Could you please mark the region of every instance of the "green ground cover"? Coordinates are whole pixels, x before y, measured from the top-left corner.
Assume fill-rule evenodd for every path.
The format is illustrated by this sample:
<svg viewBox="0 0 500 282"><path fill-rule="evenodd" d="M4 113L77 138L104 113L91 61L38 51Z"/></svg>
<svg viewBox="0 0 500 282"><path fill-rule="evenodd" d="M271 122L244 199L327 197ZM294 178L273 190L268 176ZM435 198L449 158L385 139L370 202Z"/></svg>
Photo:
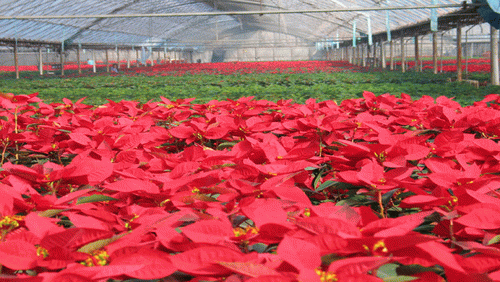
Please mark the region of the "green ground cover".
<svg viewBox="0 0 500 282"><path fill-rule="evenodd" d="M319 101L333 99L339 101L346 99L361 97L363 91L370 91L377 95L388 93L399 96L403 92L417 99L423 95L455 97L462 105L469 105L489 94L500 93L500 87L487 85L477 89L467 83L447 82L449 78L453 78L456 74L446 73L435 75L430 72L408 72L403 74L398 72L378 72L356 73L347 71L335 73L270 74L216 75L156 76L122 74L117 76L101 75L90 77L61 78L56 76L40 78L33 74L30 78L18 80L5 76L0 81L0 92L19 94L28 94L39 91L39 97L48 102L60 102L63 97L74 100L87 96L86 104L103 104L108 98L115 101L126 100L136 100L143 102L150 100L158 100L162 96L172 99L197 97L196 103L203 103L212 100L236 99L243 96L256 96L256 99L265 99L275 101L281 99L294 99L299 104L312 97ZM486 83L489 79L489 74L473 73L467 77Z"/></svg>

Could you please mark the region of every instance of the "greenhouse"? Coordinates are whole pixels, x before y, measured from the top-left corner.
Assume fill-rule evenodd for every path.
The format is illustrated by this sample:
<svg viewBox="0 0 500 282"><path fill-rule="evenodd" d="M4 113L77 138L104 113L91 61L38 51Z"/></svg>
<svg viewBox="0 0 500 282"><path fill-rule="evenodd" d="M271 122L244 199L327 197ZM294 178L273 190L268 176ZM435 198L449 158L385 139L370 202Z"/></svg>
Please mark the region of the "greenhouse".
<svg viewBox="0 0 500 282"><path fill-rule="evenodd" d="M435 282L500 281L500 93L499 52L500 2L496 0L445 1L358 0L0 0L0 281L53 282L344 282L392 282L396 281Z"/></svg>
<svg viewBox="0 0 500 282"><path fill-rule="evenodd" d="M265 1L208 1L69 1L62 4L49 1L7 1L0 7L0 42L2 46L0 66L34 66L43 74L44 65L60 66L66 62L82 63L88 61L127 61L127 68L134 61L152 64L165 61L202 62L308 60L346 59L350 62L366 64L365 60L382 63L379 59L414 57L419 61L419 56L444 56L457 55L474 57L481 48L474 49L474 42L490 30L479 12L481 3L471 3L456 1ZM472 42L465 42L465 36Z"/></svg>

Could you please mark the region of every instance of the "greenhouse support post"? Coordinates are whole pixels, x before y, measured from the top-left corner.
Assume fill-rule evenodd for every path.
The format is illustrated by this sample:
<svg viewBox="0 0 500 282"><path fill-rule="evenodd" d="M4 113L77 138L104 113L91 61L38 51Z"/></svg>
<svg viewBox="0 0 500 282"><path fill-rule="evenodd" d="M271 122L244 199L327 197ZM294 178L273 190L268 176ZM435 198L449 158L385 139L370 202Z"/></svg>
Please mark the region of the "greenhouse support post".
<svg viewBox="0 0 500 282"><path fill-rule="evenodd" d="M60 62L61 72L61 76L64 76L65 74L64 70L64 66L65 62L64 57L65 52L64 47L64 41L62 44L62 47L60 51Z"/></svg>
<svg viewBox="0 0 500 282"><path fill-rule="evenodd" d="M78 72L78 74L82 74L81 65L80 50L81 49L80 44L77 48L77 52L76 50L77 56Z"/></svg>
<svg viewBox="0 0 500 282"><path fill-rule="evenodd" d="M406 65L405 48L405 42L404 37L401 37L401 69L402 73L405 73L406 71Z"/></svg>
<svg viewBox="0 0 500 282"><path fill-rule="evenodd" d="M462 61L462 31L461 24L458 24L457 27L457 81L461 81L463 80Z"/></svg>
<svg viewBox="0 0 500 282"><path fill-rule="evenodd" d="M358 45L359 46L356 46L357 55L356 56L356 65L361 66L362 64L361 55L362 57L362 46Z"/></svg>
<svg viewBox="0 0 500 282"><path fill-rule="evenodd" d="M126 59L127 69L130 69L130 51L128 48L127 52L127 56Z"/></svg>
<svg viewBox="0 0 500 282"><path fill-rule="evenodd" d="M418 36L419 35L415 36L415 41L414 45L415 49L415 71L421 71L420 66L419 46L419 40Z"/></svg>
<svg viewBox="0 0 500 282"><path fill-rule="evenodd" d="M353 51L353 64L358 65L358 56L359 52L358 52L359 50L357 45L356 47L352 47L354 48Z"/></svg>
<svg viewBox="0 0 500 282"><path fill-rule="evenodd" d="M358 50L358 61L357 65L360 66L362 66L362 58L364 51L363 53L363 48L365 48L361 45Z"/></svg>
<svg viewBox="0 0 500 282"><path fill-rule="evenodd" d="M356 64L356 47L352 46L351 48L351 52L349 52L351 56L350 57L350 63L354 65Z"/></svg>
<svg viewBox="0 0 500 282"><path fill-rule="evenodd" d="M105 49L105 56L106 68L106 72L110 73L108 72L110 72L109 59L109 50L107 49Z"/></svg>
<svg viewBox="0 0 500 282"><path fill-rule="evenodd" d="M390 70L393 71L394 69L394 45L392 40L388 43L390 43L390 51L389 49L390 55L389 53L390 57Z"/></svg>
<svg viewBox="0 0 500 282"><path fill-rule="evenodd" d="M96 73L96 66L97 62L96 61L95 50L92 50L93 69L93 73Z"/></svg>
<svg viewBox="0 0 500 282"><path fill-rule="evenodd" d="M470 52L469 50L468 39L468 33L471 29L475 27L474 25L473 25L466 30L465 35L465 56L464 54L465 60L465 74L467 77L468 73L468 60Z"/></svg>
<svg viewBox="0 0 500 282"><path fill-rule="evenodd" d="M19 67L18 52L17 39L16 39L14 47L14 61L15 67L16 79L19 79L20 77L19 71Z"/></svg>
<svg viewBox="0 0 500 282"><path fill-rule="evenodd" d="M434 74L437 74L438 72L438 53L437 55L438 50L437 33L438 32L433 32L432 34L432 38L433 62L433 68Z"/></svg>
<svg viewBox="0 0 500 282"><path fill-rule="evenodd" d="M361 46L360 53L359 62L359 66L363 66L363 60L365 60L366 55L367 55L365 51L365 46Z"/></svg>
<svg viewBox="0 0 500 282"><path fill-rule="evenodd" d="M443 63L444 47L444 41L443 39L444 35L444 31L441 35L441 40L440 57L440 73L443 73Z"/></svg>
<svg viewBox="0 0 500 282"><path fill-rule="evenodd" d="M139 57L139 49L136 49L136 66L139 67L140 66Z"/></svg>
<svg viewBox="0 0 500 282"><path fill-rule="evenodd" d="M359 48L359 59L358 66L362 66L365 64L365 60L367 53L366 55L365 49L365 45L363 44L361 44L356 47L357 48Z"/></svg>
<svg viewBox="0 0 500 282"><path fill-rule="evenodd" d="M381 54L382 66L380 66L384 69L386 69L386 63L385 50L385 46L384 41L380 41L381 51L380 49Z"/></svg>
<svg viewBox="0 0 500 282"><path fill-rule="evenodd" d="M490 55L491 53L491 84L494 85L500 85L499 68L499 51L498 47L499 37L499 30L492 26L490 26L490 30L491 50Z"/></svg>
<svg viewBox="0 0 500 282"><path fill-rule="evenodd" d="M117 63L117 70L121 69L120 68L120 58L119 49L120 48L116 47L116 51Z"/></svg>
<svg viewBox="0 0 500 282"><path fill-rule="evenodd" d="M366 60L365 49L365 45L363 45L362 48L362 56L361 54L362 58L362 66L365 67L366 67Z"/></svg>
<svg viewBox="0 0 500 282"><path fill-rule="evenodd" d="M39 72L40 76L43 76L43 58L42 49L40 46L39 51Z"/></svg>

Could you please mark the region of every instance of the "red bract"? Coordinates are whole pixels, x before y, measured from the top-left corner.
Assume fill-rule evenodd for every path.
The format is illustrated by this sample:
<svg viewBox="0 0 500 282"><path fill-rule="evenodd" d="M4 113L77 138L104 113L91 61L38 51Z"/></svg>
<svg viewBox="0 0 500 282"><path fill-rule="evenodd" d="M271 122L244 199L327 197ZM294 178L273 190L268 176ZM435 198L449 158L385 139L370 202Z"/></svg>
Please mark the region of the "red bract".
<svg viewBox="0 0 500 282"><path fill-rule="evenodd" d="M490 281L499 278L500 192L499 95L492 95L472 106L462 107L451 99L425 96L415 102L405 93L399 98L386 94L379 96L365 91L362 99L346 100L339 105L332 101L317 102L311 99L301 106L289 101L254 101L252 97L195 105L190 99L142 104L130 101L112 102L94 108L66 100L57 104L41 104L35 94L22 96L0 95L2 170L0 178L0 260L2 277L27 280L25 273L33 274L32 281L90 281L140 279L158 279L204 281L382 281L387 277L425 281ZM233 65L216 65L219 73L245 72L248 64L238 63ZM158 74L170 74L170 67L157 66ZM260 68L264 72L283 65L277 63ZM306 63L303 69L315 69ZM334 71L328 62L324 67Z"/></svg>
<svg viewBox="0 0 500 282"><path fill-rule="evenodd" d="M13 270L17 270L30 269L36 266L37 257L37 253L36 248L33 244L20 240L9 240L0 244L0 263L5 266Z"/></svg>

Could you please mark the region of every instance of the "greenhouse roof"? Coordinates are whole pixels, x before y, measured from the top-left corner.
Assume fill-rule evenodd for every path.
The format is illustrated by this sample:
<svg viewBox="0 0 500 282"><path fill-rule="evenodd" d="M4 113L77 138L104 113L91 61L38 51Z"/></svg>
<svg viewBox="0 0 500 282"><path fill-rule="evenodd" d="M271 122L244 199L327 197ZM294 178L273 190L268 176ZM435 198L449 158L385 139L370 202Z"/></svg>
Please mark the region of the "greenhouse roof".
<svg viewBox="0 0 500 282"><path fill-rule="evenodd" d="M430 19L431 10L429 6L438 5L443 6L436 9L438 16L459 10L463 1L455 0L311 0L105 0L0 0L0 39L6 39L89 44L184 47L204 46L208 43L222 41L243 40L260 31L266 31L289 35L308 42L315 42L323 40L347 40L352 37L354 24L358 35L383 32L389 27L394 29ZM427 9L415 9L426 5Z"/></svg>

